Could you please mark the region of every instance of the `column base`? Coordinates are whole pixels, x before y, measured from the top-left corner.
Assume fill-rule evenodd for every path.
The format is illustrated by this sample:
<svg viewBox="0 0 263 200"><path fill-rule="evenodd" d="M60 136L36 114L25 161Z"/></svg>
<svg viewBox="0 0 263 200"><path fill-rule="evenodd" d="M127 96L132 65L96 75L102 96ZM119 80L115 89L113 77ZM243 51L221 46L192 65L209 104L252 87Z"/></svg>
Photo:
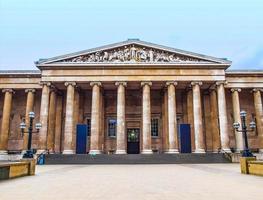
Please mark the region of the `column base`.
<svg viewBox="0 0 263 200"><path fill-rule="evenodd" d="M239 153L243 150L241 149L237 149L236 148L235 153Z"/></svg>
<svg viewBox="0 0 263 200"><path fill-rule="evenodd" d="M197 149L192 153L206 153L204 149Z"/></svg>
<svg viewBox="0 0 263 200"><path fill-rule="evenodd" d="M102 151L100 150L91 150L90 149L89 154L94 155L98 154L102 154Z"/></svg>
<svg viewBox="0 0 263 200"><path fill-rule="evenodd" d="M0 155L7 155L8 154L7 150L0 150Z"/></svg>
<svg viewBox="0 0 263 200"><path fill-rule="evenodd" d="M127 154L126 150L116 150L116 153L114 154Z"/></svg>
<svg viewBox="0 0 263 200"><path fill-rule="evenodd" d="M152 150L150 150L144 149L146 150L142 150L141 154L153 154Z"/></svg>
<svg viewBox="0 0 263 200"><path fill-rule="evenodd" d="M179 153L178 149L170 149L164 153L168 154L175 154Z"/></svg>
<svg viewBox="0 0 263 200"><path fill-rule="evenodd" d="M221 150L227 153L232 153L230 149L223 149Z"/></svg>
<svg viewBox="0 0 263 200"><path fill-rule="evenodd" d="M42 150L44 149L40 150L42 149L36 151L38 152L35 154L41 154L45 152L47 150ZM25 149L25 151L26 151L26 150Z"/></svg>
<svg viewBox="0 0 263 200"><path fill-rule="evenodd" d="M74 154L74 151L72 150L64 150L62 154Z"/></svg>
<svg viewBox="0 0 263 200"><path fill-rule="evenodd" d="M212 153L217 154L215 153L220 153L220 151L216 150L217 151L212 151Z"/></svg>

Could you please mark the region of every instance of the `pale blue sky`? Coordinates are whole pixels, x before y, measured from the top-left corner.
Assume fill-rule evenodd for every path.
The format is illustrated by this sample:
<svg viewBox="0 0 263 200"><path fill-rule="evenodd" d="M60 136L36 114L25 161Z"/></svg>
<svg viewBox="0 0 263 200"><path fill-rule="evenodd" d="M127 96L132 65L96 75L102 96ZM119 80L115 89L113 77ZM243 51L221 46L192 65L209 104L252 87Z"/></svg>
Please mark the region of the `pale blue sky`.
<svg viewBox="0 0 263 200"><path fill-rule="evenodd" d="M0 0L0 70L15 69L36 69L33 62L41 58L47 58L125 40L129 38L138 38L145 41L218 57L227 58L233 61L231 69L263 69L263 0L124 0L26 0Z"/></svg>

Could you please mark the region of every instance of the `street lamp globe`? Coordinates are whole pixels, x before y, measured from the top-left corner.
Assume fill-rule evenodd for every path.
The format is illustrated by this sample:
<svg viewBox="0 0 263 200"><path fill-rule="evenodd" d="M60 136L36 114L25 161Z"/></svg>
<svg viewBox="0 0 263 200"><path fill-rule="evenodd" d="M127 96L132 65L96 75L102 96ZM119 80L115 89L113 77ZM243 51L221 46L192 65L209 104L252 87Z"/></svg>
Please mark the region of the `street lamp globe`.
<svg viewBox="0 0 263 200"><path fill-rule="evenodd" d="M30 113L29 111L29 118L33 118L32 119L35 117L35 113L31 111Z"/></svg>
<svg viewBox="0 0 263 200"><path fill-rule="evenodd" d="M25 122L21 122L20 125L20 129L22 130L26 128L26 126Z"/></svg>
<svg viewBox="0 0 263 200"><path fill-rule="evenodd" d="M41 129L42 125L41 123L36 123L35 128L39 131Z"/></svg>
<svg viewBox="0 0 263 200"><path fill-rule="evenodd" d="M247 115L246 110L245 112L244 110L240 112L240 116L242 117L246 117L246 113Z"/></svg>
<svg viewBox="0 0 263 200"><path fill-rule="evenodd" d="M250 121L250 125L249 123L251 129L255 129L256 128L256 124L253 120L251 123Z"/></svg>
<svg viewBox="0 0 263 200"><path fill-rule="evenodd" d="M237 129L241 126L240 125L238 122L234 122L233 125L234 128Z"/></svg>

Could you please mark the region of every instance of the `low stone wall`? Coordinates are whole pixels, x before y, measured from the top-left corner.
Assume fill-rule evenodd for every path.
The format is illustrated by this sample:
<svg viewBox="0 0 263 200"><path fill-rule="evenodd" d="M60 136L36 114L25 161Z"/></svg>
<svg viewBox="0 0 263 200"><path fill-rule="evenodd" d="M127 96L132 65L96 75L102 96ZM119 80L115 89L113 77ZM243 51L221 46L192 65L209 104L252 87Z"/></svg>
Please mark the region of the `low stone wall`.
<svg viewBox="0 0 263 200"><path fill-rule="evenodd" d="M250 174L263 176L263 161L258 161L257 162L256 157L241 157L240 160L241 169L241 173L246 174Z"/></svg>
<svg viewBox="0 0 263 200"><path fill-rule="evenodd" d="M33 175L35 175L35 167L36 163L35 159L23 159L19 162L12 162L0 163L0 180L8 179L13 178L24 176Z"/></svg>

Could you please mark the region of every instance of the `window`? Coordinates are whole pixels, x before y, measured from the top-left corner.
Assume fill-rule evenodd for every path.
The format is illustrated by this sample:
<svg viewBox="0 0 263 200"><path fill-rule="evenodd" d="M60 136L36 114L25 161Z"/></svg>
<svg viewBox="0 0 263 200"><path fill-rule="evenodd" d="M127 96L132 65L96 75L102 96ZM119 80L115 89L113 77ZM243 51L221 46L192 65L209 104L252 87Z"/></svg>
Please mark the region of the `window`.
<svg viewBox="0 0 263 200"><path fill-rule="evenodd" d="M151 136L154 137L158 137L159 135L159 131L158 127L159 129L158 122L158 118L154 118L152 119L151 120Z"/></svg>
<svg viewBox="0 0 263 200"><path fill-rule="evenodd" d="M91 124L91 119L87 119L87 136L89 137L90 136Z"/></svg>
<svg viewBox="0 0 263 200"><path fill-rule="evenodd" d="M108 119L108 136L111 137L115 137L116 135L116 128L117 120L115 119Z"/></svg>

